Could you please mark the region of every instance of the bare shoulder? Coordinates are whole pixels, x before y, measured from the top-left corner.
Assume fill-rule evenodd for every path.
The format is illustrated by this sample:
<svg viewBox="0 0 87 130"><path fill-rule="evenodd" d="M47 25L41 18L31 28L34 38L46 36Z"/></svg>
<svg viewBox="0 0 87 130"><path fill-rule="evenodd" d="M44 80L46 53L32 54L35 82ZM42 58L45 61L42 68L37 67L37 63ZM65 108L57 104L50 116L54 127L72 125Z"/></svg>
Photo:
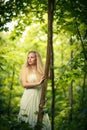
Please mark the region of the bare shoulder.
<svg viewBox="0 0 87 130"><path fill-rule="evenodd" d="M27 67L23 68L22 69L22 74L28 74L28 70L29 71Z"/></svg>

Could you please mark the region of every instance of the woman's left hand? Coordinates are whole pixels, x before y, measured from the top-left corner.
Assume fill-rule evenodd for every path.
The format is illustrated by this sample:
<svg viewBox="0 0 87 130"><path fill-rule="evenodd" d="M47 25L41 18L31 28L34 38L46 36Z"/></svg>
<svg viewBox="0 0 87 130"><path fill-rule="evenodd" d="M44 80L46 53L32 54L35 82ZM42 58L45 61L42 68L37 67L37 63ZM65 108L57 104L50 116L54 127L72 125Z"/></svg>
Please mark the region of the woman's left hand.
<svg viewBox="0 0 87 130"><path fill-rule="evenodd" d="M44 75L41 77L40 84L43 83L43 82L46 78L46 76Z"/></svg>

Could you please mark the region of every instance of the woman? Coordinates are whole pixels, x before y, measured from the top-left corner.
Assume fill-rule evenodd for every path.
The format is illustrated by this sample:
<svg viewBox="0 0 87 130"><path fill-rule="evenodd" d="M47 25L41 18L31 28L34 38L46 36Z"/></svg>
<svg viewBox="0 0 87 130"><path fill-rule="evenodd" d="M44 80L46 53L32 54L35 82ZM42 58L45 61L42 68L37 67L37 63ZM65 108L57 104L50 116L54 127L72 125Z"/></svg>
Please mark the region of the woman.
<svg viewBox="0 0 87 130"><path fill-rule="evenodd" d="M37 113L39 109L39 105L41 96L42 84L45 78L44 74L44 70L40 55L35 51L30 51L27 56L27 61L22 70L21 77L22 83L25 89L25 90L22 97L20 105L20 110L19 115L18 117L20 121L25 121L23 122L29 123L29 126L30 124L33 130L37 122L37 116L36 112ZM48 114L45 114L43 118L43 122L44 126L43 126L42 130L51 130L50 122L49 119Z"/></svg>

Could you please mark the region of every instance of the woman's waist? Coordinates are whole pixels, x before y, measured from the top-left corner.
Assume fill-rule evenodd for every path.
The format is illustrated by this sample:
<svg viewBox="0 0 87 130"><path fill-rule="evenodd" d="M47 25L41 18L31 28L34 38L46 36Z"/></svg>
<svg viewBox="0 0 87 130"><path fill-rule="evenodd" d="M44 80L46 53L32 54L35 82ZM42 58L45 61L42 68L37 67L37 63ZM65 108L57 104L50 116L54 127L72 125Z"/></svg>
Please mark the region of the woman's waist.
<svg viewBox="0 0 87 130"><path fill-rule="evenodd" d="M30 88L25 88L25 91L31 91L29 92L33 91L38 92L36 91L41 91L42 89L42 87L40 86L35 87L33 88L34 87Z"/></svg>
<svg viewBox="0 0 87 130"><path fill-rule="evenodd" d="M41 89L37 89L31 88L33 89L25 89L23 95L28 96L32 96L35 95L33 96L37 95L41 95Z"/></svg>

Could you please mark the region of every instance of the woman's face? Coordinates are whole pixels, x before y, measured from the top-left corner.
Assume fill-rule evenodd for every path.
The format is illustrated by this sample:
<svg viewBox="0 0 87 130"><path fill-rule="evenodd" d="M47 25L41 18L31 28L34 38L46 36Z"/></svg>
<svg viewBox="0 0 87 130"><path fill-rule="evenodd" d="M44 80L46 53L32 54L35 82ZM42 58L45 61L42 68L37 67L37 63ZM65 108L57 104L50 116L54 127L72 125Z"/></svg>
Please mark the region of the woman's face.
<svg viewBox="0 0 87 130"><path fill-rule="evenodd" d="M32 52L28 54L28 64L31 65L36 65L36 54Z"/></svg>

